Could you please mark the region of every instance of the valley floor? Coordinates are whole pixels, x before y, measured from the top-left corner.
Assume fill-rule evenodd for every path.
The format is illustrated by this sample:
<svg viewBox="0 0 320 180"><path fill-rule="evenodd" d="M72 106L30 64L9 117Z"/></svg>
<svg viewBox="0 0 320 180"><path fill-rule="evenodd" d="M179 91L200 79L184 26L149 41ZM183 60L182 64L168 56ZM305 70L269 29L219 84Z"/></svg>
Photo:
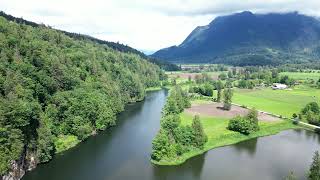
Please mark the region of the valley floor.
<svg viewBox="0 0 320 180"><path fill-rule="evenodd" d="M235 89L233 98L233 102L237 104L243 105L249 107L254 107L258 110L269 112L277 115L281 115L283 117L291 118L293 113L299 114L301 110L306 104L314 101L317 102L320 97L320 89L312 88L304 85L300 85L291 89L283 90L273 90L270 88L256 89L252 90L244 89Z"/></svg>

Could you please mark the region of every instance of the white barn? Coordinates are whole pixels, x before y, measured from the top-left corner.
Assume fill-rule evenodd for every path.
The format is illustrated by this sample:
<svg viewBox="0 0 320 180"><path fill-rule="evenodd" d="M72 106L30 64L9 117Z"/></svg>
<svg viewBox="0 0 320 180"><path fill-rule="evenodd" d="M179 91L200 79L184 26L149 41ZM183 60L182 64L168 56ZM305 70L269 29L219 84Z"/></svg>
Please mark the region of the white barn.
<svg viewBox="0 0 320 180"><path fill-rule="evenodd" d="M287 85L279 83L273 83L272 88L272 89L277 90L282 89L286 89L287 87Z"/></svg>

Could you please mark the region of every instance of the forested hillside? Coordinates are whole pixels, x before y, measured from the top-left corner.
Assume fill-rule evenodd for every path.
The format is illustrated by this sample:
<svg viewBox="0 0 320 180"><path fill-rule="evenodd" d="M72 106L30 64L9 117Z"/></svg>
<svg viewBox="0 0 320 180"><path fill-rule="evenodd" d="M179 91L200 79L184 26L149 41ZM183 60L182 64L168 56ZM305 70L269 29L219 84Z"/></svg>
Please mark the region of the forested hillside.
<svg viewBox="0 0 320 180"><path fill-rule="evenodd" d="M122 44L117 42L112 42L99 39L90 36L77 33L70 32L59 30L55 30L62 33L72 38L79 40L89 40L97 43L102 45L106 45L111 48L115 50L127 53L131 53L139 55L143 58L148 60L153 63L157 64L159 66L163 69L170 71L175 71L180 69L177 65L173 64L172 64L163 60L160 60L156 58L152 58L137 50L127 45ZM26 20L22 18L18 18L8 14L2 11L0 11L0 15L10 21L14 21L15 22L21 24L29 25L33 27L46 27L44 24L38 24L34 22ZM51 29L51 26L46 26L49 28Z"/></svg>
<svg viewBox="0 0 320 180"><path fill-rule="evenodd" d="M225 16L217 17L209 24L205 26L200 26L194 29L190 34L180 45L162 49L153 54L152 57L164 59L170 62L181 63L218 63L235 65L239 66L254 65L278 65L283 64L319 62L320 54L320 21L313 17L297 13L286 13L254 14L250 12L242 12Z"/></svg>
<svg viewBox="0 0 320 180"><path fill-rule="evenodd" d="M132 102L143 99L145 94L145 88L159 85L159 79L163 77L163 73L159 67L147 61L137 54L120 52L87 39L74 39L59 31L42 26L35 27L10 21L0 16L0 177L10 171L13 165L18 167L14 173L19 176L20 170L30 168L41 162L47 162L53 157L54 153L62 151L85 139L99 130L103 130L115 124L117 113L123 111L126 103Z"/></svg>

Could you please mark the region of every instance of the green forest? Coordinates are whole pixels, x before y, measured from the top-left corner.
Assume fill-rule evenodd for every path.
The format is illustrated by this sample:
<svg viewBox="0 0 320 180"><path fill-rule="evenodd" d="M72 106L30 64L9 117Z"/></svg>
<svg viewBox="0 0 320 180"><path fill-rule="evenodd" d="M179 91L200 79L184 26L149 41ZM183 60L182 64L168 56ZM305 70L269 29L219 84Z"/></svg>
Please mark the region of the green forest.
<svg viewBox="0 0 320 180"><path fill-rule="evenodd" d="M115 124L117 114L122 111L127 103L138 101L144 98L146 88L160 86L160 81L164 76L164 72L156 65L137 54L117 51L105 45L99 44L88 39L76 39L69 36L60 31L43 26L35 27L21 23L11 22L0 16L0 174L4 174L10 167L10 163L14 160L35 158L36 163L47 162L57 153L67 149L90 136Z"/></svg>

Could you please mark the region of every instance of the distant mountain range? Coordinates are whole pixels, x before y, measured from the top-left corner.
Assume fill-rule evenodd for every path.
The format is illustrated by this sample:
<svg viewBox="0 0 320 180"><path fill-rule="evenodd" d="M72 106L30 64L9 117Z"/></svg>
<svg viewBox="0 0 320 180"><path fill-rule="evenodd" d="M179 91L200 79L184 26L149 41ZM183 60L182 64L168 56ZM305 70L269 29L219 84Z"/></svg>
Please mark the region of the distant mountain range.
<svg viewBox="0 0 320 180"><path fill-rule="evenodd" d="M222 63L236 65L276 65L286 63L298 63L318 61L320 56L320 21L316 18L300 14L296 12L281 14L277 13L263 14L256 14L246 11L244 12L215 18L211 23L206 26L197 26L186 39L179 46L174 46L159 50L150 56L176 63Z"/></svg>

